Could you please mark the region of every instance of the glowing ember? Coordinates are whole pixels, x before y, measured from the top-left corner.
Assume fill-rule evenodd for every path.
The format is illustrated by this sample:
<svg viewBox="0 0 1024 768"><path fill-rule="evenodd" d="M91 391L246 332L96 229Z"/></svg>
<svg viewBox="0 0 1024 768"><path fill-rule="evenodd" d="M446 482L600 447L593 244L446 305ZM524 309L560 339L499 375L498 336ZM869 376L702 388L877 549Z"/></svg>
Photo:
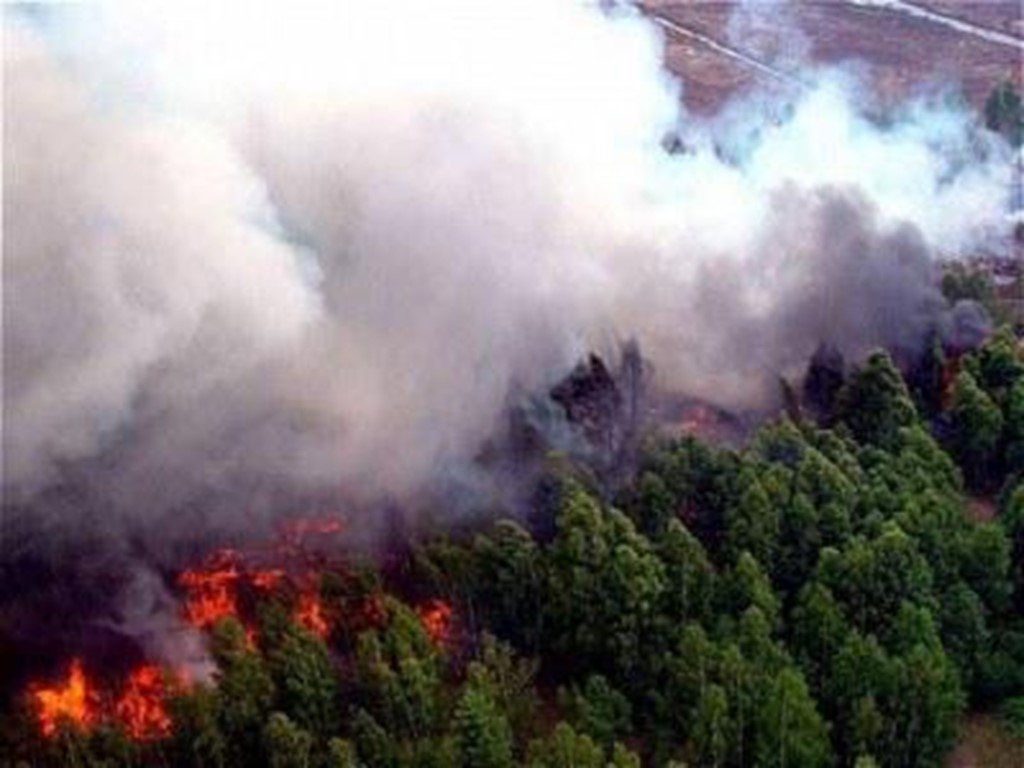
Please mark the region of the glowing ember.
<svg viewBox="0 0 1024 768"><path fill-rule="evenodd" d="M953 398L954 382L962 367L960 356L952 352L940 372L940 389L941 409L946 410L951 409L953 402Z"/></svg>
<svg viewBox="0 0 1024 768"><path fill-rule="evenodd" d="M165 708L167 689L164 674L161 669L153 665L144 665L134 670L126 681L123 691L115 706L115 711L129 736L136 740L148 740L162 738L170 733L171 721Z"/></svg>
<svg viewBox="0 0 1024 768"><path fill-rule="evenodd" d="M330 535L338 533L342 530L342 525L339 520L332 518L297 518L292 520L284 521L280 524L281 534L286 540L297 543L309 535Z"/></svg>
<svg viewBox="0 0 1024 768"><path fill-rule="evenodd" d="M323 612L319 597L313 592L308 592L300 595L294 618L297 623L315 635L321 638L326 638L329 632L329 626Z"/></svg>
<svg viewBox="0 0 1024 768"><path fill-rule="evenodd" d="M88 729L96 719L95 704L95 695L90 689L90 685L84 674L80 660L76 659L71 664L66 682L62 686L48 687L34 686L32 693L39 708L38 716L40 729L44 736L51 736L55 733L60 722L67 722L79 729Z"/></svg>
<svg viewBox="0 0 1024 768"><path fill-rule="evenodd" d="M286 575L282 569L269 569L267 570L260 570L249 574L249 580L252 585L257 588L268 591L274 589Z"/></svg>
<svg viewBox="0 0 1024 768"><path fill-rule="evenodd" d="M379 594L372 594L364 598L360 609L356 613L359 623L362 627L369 628L379 628L384 626L387 620L387 613L382 600Z"/></svg>
<svg viewBox="0 0 1024 768"><path fill-rule="evenodd" d="M178 583L186 590L186 600L183 611L185 620L190 624L199 628L209 628L220 619L227 616L238 616L236 588L240 574L235 562L236 554L231 550L222 550L214 553L203 568L183 571L178 578Z"/></svg>
<svg viewBox="0 0 1024 768"><path fill-rule="evenodd" d="M449 604L441 600L433 600L418 608L418 614L423 628L435 644L442 645L448 642L451 636L452 609Z"/></svg>
<svg viewBox="0 0 1024 768"><path fill-rule="evenodd" d="M717 426L718 419L713 411L706 406L698 404L688 409L680 424L681 432L688 434L692 434L700 436L713 433Z"/></svg>

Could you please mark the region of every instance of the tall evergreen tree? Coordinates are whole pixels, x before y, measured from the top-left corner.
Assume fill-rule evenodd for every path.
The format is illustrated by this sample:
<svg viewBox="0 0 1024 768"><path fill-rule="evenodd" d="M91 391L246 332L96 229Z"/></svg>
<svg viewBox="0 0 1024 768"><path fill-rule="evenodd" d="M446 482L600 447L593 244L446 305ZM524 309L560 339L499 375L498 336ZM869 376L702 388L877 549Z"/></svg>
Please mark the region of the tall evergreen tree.
<svg viewBox="0 0 1024 768"><path fill-rule="evenodd" d="M955 380L951 413L952 428L951 447L953 454L962 468L968 485L975 488L984 488L994 480L996 475L995 465L997 457L997 450L1003 425L1002 415L998 407L982 389L967 371L962 371Z"/></svg>
<svg viewBox="0 0 1024 768"><path fill-rule="evenodd" d="M918 416L903 379L888 354L882 351L876 351L870 355L862 367L856 370L837 396L836 413L839 420L846 425L860 442L890 449L896 445L900 428L916 423Z"/></svg>
<svg viewBox="0 0 1024 768"><path fill-rule="evenodd" d="M512 736L508 722L488 693L482 689L471 685L462 695L454 714L455 750L458 765L464 768L509 768L513 765L512 752Z"/></svg>
<svg viewBox="0 0 1024 768"><path fill-rule="evenodd" d="M291 721L286 715L280 712L275 712L270 717L263 732L268 768L310 768L313 739L311 735Z"/></svg>

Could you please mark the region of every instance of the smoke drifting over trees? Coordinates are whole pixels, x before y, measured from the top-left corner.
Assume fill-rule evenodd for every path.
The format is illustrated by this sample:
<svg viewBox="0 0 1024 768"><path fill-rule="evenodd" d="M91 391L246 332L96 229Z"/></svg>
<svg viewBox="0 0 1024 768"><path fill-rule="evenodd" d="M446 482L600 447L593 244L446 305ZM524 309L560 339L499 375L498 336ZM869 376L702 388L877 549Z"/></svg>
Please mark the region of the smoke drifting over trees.
<svg viewBox="0 0 1024 768"><path fill-rule="evenodd" d="M659 386L734 407L763 403L779 375L799 370L821 342L854 356L878 344L912 350L932 332L971 324L950 316L934 284L934 258L992 242L1002 224L1009 148L978 131L975 116L946 102L920 101L881 122L869 118L871 99L843 72L801 72L811 86L784 105L752 94L709 121L682 112L678 83L662 69L659 29L629 9L607 13L575 3L519 2L495 9L465 4L370 4L272 8L256 15L225 6L57 8L5 15L4 114L4 487L9 499L28 500L85 460L102 507L134 517L184 506L196 498L253 488L342 489L361 499L407 498L439 476L468 463L501 420L510 392L547 390L586 352L634 336L654 365ZM677 136L683 152L664 151L668 134Z"/></svg>

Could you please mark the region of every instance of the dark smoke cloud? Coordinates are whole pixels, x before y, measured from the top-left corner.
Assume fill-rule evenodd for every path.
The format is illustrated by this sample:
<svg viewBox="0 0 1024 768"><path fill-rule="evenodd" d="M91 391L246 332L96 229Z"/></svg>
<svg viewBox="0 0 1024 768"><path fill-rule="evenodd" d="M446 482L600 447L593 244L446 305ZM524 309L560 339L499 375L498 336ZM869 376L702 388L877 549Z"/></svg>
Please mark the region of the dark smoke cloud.
<svg viewBox="0 0 1024 768"><path fill-rule="evenodd" d="M934 287L934 255L967 250L1002 226L1005 148L980 138L970 115L946 105L914 104L881 128L857 111L858 85L839 73L806 73L813 86L786 107L760 113L739 102L719 122L701 122L680 111L679 84L663 72L658 29L627 8L607 13L575 3L522 2L495 9L459 4L334 4L243 14L204 5L53 10L41 21L7 14L4 61L4 486L8 507L41 516L46 492L88 486L93 511L113 529L199 529L266 519L289 503L408 501L442 477L447 481L467 469L503 418L511 391L546 392L586 353L634 336L654 364L659 386L734 407L761 404L778 376L802 365L821 341L854 355L875 344L912 348L934 327L967 328L965 309L950 319ZM687 152L668 156L661 142L668 130L683 136Z"/></svg>

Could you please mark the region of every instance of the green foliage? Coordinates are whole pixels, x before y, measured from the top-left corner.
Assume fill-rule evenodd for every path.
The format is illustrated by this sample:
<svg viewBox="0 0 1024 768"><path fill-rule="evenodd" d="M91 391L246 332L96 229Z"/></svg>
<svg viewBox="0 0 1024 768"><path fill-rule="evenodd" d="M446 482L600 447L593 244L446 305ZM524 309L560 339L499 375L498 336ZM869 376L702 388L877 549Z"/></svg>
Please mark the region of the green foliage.
<svg viewBox="0 0 1024 768"><path fill-rule="evenodd" d="M762 705L756 711L758 738L753 752L755 763L760 766L824 766L830 763L830 747L827 727L818 712L802 677L793 669L783 669L773 680Z"/></svg>
<svg viewBox="0 0 1024 768"><path fill-rule="evenodd" d="M560 707L567 715L576 730L589 736L597 743L607 749L611 748L617 739L628 736L632 731L632 706L628 698L611 686L602 675L590 675L582 687L574 686L567 691L562 691L560 697Z"/></svg>
<svg viewBox="0 0 1024 768"><path fill-rule="evenodd" d="M172 764L184 768L220 768L229 764L229 744L220 728L220 704L221 698L215 690L199 685L186 693L172 698L168 705L168 711L175 725L169 748ZM261 734L262 721L256 728L255 733ZM246 741L254 737L251 733L246 735Z"/></svg>
<svg viewBox="0 0 1024 768"><path fill-rule="evenodd" d="M851 629L840 605L830 590L816 581L807 584L800 592L792 612L789 625L790 637L790 646L815 691L820 694L831 670L831 664Z"/></svg>
<svg viewBox="0 0 1024 768"><path fill-rule="evenodd" d="M836 408L837 419L849 428L855 438L862 443L889 449L896 445L900 429L915 424L918 416L903 379L887 353L878 350L870 356L862 367L855 371L837 397Z"/></svg>
<svg viewBox="0 0 1024 768"><path fill-rule="evenodd" d="M463 694L454 713L454 722L456 765L466 768L510 768L512 764L512 736L508 721L500 711L486 688L470 685Z"/></svg>
<svg viewBox="0 0 1024 768"><path fill-rule="evenodd" d="M1005 701L1000 708L1000 714L1008 730L1017 738L1024 739L1024 696L1019 696Z"/></svg>
<svg viewBox="0 0 1024 768"><path fill-rule="evenodd" d="M951 450L953 455L964 469L966 481L973 488L983 488L993 480L994 465L1003 423L1003 417L998 407L967 371L962 371L955 380L953 392Z"/></svg>
<svg viewBox="0 0 1024 768"><path fill-rule="evenodd" d="M355 747L350 741L335 737L328 742L328 754L326 764L326 768L358 768L357 755Z"/></svg>
<svg viewBox="0 0 1024 768"><path fill-rule="evenodd" d="M408 608L392 602L390 622L382 630L365 632L357 639L356 662L361 686L370 713L388 731L401 739L414 740L424 738L436 729L440 715L441 678L436 652L417 618Z"/></svg>
<svg viewBox="0 0 1024 768"><path fill-rule="evenodd" d="M712 684L704 689L698 701L692 739L693 749L699 764L715 768L726 764L731 733L734 727L729 715L729 702L725 691L720 685Z"/></svg>
<svg viewBox="0 0 1024 768"><path fill-rule="evenodd" d="M928 605L932 604L932 572L927 562L920 553L915 541L894 524L889 522L875 539L856 537L841 551L827 550L823 552L818 571L818 580L838 597L852 623L862 631L883 633L904 601Z"/></svg>
<svg viewBox="0 0 1024 768"><path fill-rule="evenodd" d="M375 719L372 715L362 708L357 708L352 723L352 731L357 754L360 762L370 768L389 768L397 764L397 749L396 745L387 732Z"/></svg>
<svg viewBox="0 0 1024 768"><path fill-rule="evenodd" d="M535 682L538 666L535 660L518 658L511 646L497 640L489 634L484 634L478 660L469 665L467 676L474 686L486 691L517 734L527 736L532 735L536 725L536 712L538 705Z"/></svg>
<svg viewBox="0 0 1024 768"><path fill-rule="evenodd" d="M719 590L718 605L723 612L738 616L752 606L758 608L769 623L774 624L778 617L780 609L778 598L773 591L771 583L758 562L749 552L743 552L739 557L734 568L719 579Z"/></svg>
<svg viewBox="0 0 1024 768"><path fill-rule="evenodd" d="M977 594L960 581L944 593L940 602L940 612L939 616L943 645L960 671L965 687L971 688L980 674L990 645L990 635L986 620L984 604Z"/></svg>
<svg viewBox="0 0 1024 768"><path fill-rule="evenodd" d="M955 262L945 267L941 283L941 289L944 296L951 305L962 300L972 301L981 305L990 317L1003 322L1003 311L998 303L994 283L987 271L959 262Z"/></svg>
<svg viewBox="0 0 1024 768"><path fill-rule="evenodd" d="M1020 148L1024 142L1024 108L1021 97L1012 81L1007 80L992 90L987 99L984 107L985 121L986 127L1000 134L1014 147Z"/></svg>
<svg viewBox="0 0 1024 768"><path fill-rule="evenodd" d="M263 731L263 736L268 768L309 768L314 737L294 723L283 713L275 712L270 717Z"/></svg>
<svg viewBox="0 0 1024 768"><path fill-rule="evenodd" d="M725 541L726 551L734 561L742 552L747 551L764 567L771 570L775 564L780 526L778 509L774 506L753 472L747 471L740 478L741 491L738 500L728 509L726 517Z"/></svg>
<svg viewBox="0 0 1024 768"><path fill-rule="evenodd" d="M675 516L680 517L688 529L710 548L716 547L722 531L722 522L725 510L737 494L739 459L734 453L714 449L690 437L657 446L645 459L644 468L660 478L671 499L671 507ZM644 520L647 514L642 510L638 512L632 507L633 519Z"/></svg>
<svg viewBox="0 0 1024 768"><path fill-rule="evenodd" d="M1016 606L1020 611L1024 611L1024 481L1017 484L1010 494L999 517L999 523L1008 538L1011 549L1011 577L1016 598Z"/></svg>
<svg viewBox="0 0 1024 768"><path fill-rule="evenodd" d="M545 485L538 539L521 522L501 521L464 539L453 535L417 544L391 568L326 576L321 590L332 616L354 617L324 643L293 623L288 601L257 601L259 647L252 648L237 620L222 621L209 639L216 670L210 687L198 685L167 702L175 727L167 739L137 744L108 726L87 735L68 729L47 742L35 737L28 712L0 722L0 749L31 765L306 766L312 768L448 768L452 766L637 768L643 765L746 766L938 766L953 743L956 722L968 704L1019 718L1024 687L1024 483L1015 474L1024 467L1024 365L1014 338L1001 332L965 360L949 403L935 389L940 350L913 390L929 423L920 421L899 372L885 354L873 354L835 394L835 430L782 419L762 426L743 451L718 450L691 439L653 442L638 462L636 478L613 495L623 514L579 482L589 475L568 465ZM445 598L454 610L452 637L432 640L413 606L428 597ZM1004 488L996 521L972 520L962 477L970 490Z"/></svg>
<svg viewBox="0 0 1024 768"><path fill-rule="evenodd" d="M1009 392L1016 383L1024 379L1024 363L1021 359L1017 340L1010 329L1005 326L994 333L978 351L965 359L964 366L974 377L987 394L998 404L1004 403Z"/></svg>
<svg viewBox="0 0 1024 768"><path fill-rule="evenodd" d="M642 647L645 638L655 625L655 612L665 586L664 566L654 553L650 543L636 531L631 521L617 510L605 510L579 486L569 489L557 518L557 534L549 553L547 593L549 598L545 605L545 628L550 634L552 647L576 664L626 677L644 662Z"/></svg>
<svg viewBox="0 0 1024 768"><path fill-rule="evenodd" d="M529 533L515 522L504 520L496 523L491 532L477 537L473 548L478 570L478 582L475 590L479 597L478 603L486 613L492 630L501 637L509 639L520 647L536 650L540 641L542 616L541 599L544 577L543 562L539 548Z"/></svg>
<svg viewBox="0 0 1024 768"><path fill-rule="evenodd" d="M1003 413L1004 432L1003 437L1004 444L1003 467L1006 473L1012 477L1018 477L1024 474L1024 379L1015 382L1008 392Z"/></svg>
<svg viewBox="0 0 1024 768"><path fill-rule="evenodd" d="M211 652L217 664L216 680L219 703L218 716L221 730L229 746L230 762L234 764L253 763L262 752L263 742L260 731L275 701L275 686L263 658L257 653L248 649L244 628L236 619L228 618L221 621L214 631Z"/></svg>
<svg viewBox="0 0 1024 768"><path fill-rule="evenodd" d="M647 471L642 474L637 483L635 498L627 508L640 531L649 536L656 536L661 534L675 517L677 511L676 506L678 501L661 476L655 472Z"/></svg>
<svg viewBox="0 0 1024 768"><path fill-rule="evenodd" d="M664 533L657 545L657 553L665 569L665 589L663 593L663 613L670 621L681 624L691 620L710 622L710 608L715 589L715 571L701 542L692 535L679 520L672 520L668 524Z"/></svg>
<svg viewBox="0 0 1024 768"><path fill-rule="evenodd" d="M336 730L340 714L338 706L339 686L324 643L301 628L291 626L284 632L279 645L270 649L267 656L268 669L277 689L277 703L281 710L299 727L308 731L317 739L329 737Z"/></svg>
<svg viewBox="0 0 1024 768"><path fill-rule="evenodd" d="M620 743L616 743L613 747L610 758L608 762L608 768L641 768L641 761L639 756Z"/></svg>
<svg viewBox="0 0 1024 768"><path fill-rule="evenodd" d="M928 418L933 418L940 413L943 407L944 374L948 362L938 333L934 333L920 359L908 378L908 385L919 413ZM967 296L956 296L964 291L958 283L957 273L948 272L943 278L943 291L951 304ZM988 280L984 286L993 306L995 301L994 286ZM964 269L958 261L956 265L962 275Z"/></svg>
<svg viewBox="0 0 1024 768"><path fill-rule="evenodd" d="M548 738L532 742L528 750L526 765L530 768L605 768L604 754L600 747L587 736L576 732L570 725L563 722L558 724Z"/></svg>

